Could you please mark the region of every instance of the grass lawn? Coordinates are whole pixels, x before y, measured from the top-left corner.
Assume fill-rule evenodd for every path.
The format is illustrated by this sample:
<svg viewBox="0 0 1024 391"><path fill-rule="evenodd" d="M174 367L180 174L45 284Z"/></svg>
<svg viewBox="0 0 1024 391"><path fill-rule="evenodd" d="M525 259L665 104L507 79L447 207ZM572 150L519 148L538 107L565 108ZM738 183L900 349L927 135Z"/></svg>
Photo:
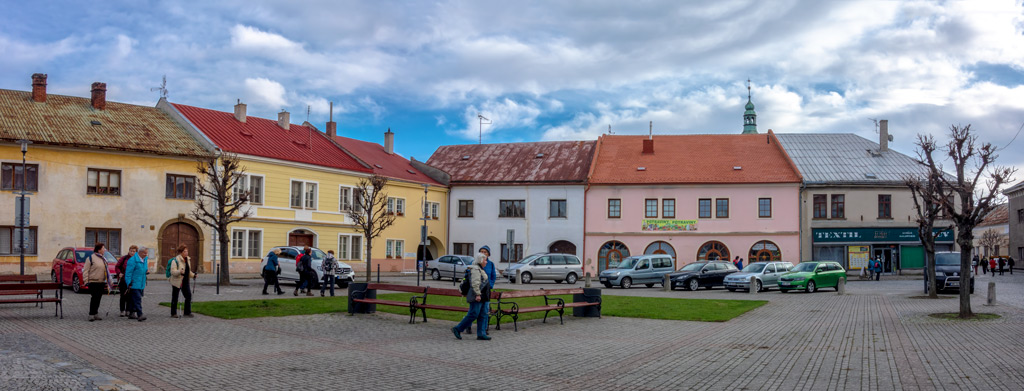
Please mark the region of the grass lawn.
<svg viewBox="0 0 1024 391"><path fill-rule="evenodd" d="M763 305L768 301L746 300L721 300L609 296L603 296L602 316L610 316L653 319L724 322ZM347 297L334 297L330 298L307 298L260 300L193 302L192 311L205 315L228 319L347 312ZM454 306L466 306L464 298L460 297L430 296L427 303ZM464 313L447 311L427 310L427 318L457 321L463 317ZM515 299L522 308L543 305L545 300L541 297ZM377 311L406 315L410 314L408 308L378 305ZM378 294L379 299L407 301L413 294L407 293ZM520 314L520 320L538 319L543 318L543 312ZM572 296L560 296L570 303ZM492 309L497 309L497 302L491 302ZM566 309L566 316L571 316L571 309ZM161 306L170 306L165 301Z"/></svg>

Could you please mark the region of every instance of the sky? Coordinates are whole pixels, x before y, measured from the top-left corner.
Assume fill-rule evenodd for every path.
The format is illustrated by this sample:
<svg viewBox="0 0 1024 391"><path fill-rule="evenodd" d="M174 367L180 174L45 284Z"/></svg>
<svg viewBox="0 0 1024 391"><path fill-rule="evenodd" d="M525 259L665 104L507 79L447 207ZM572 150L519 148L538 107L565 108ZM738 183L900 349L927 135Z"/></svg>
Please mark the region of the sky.
<svg viewBox="0 0 1024 391"><path fill-rule="evenodd" d="M1014 138L1024 124L1024 6L1021 1L775 1L729 0L701 2L661 1L513 1L216 1L0 1L0 89L31 90L30 74L47 73L50 93L88 97L91 82L107 82L109 100L154 106L161 94L154 89L166 74L169 101L230 112L238 99L247 104L249 115L276 119L276 112L287 110L296 124L307 120L323 130L332 101L340 135L382 143L387 128L396 133L396 152L423 161L440 145L532 141L596 139L600 134L740 134L749 78L759 132L850 132L878 141L873 119L888 119L893 149L914 156L916 135L933 134L942 142L951 125L972 125L981 140L1001 147L999 163L1020 168L1016 180L1024 179L1024 135Z"/></svg>

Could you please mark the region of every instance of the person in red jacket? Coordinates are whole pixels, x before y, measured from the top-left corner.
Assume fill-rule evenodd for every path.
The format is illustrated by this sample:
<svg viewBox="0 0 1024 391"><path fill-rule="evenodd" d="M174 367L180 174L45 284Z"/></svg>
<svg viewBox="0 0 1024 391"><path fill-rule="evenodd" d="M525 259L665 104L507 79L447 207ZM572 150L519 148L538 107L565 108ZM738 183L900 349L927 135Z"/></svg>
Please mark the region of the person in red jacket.
<svg viewBox="0 0 1024 391"><path fill-rule="evenodd" d="M129 312L133 307L130 302L131 298L127 293L128 292L127 285L124 278L125 274L126 261L133 257L139 248L135 245L131 245L129 248L128 253L120 258L116 264L115 269L116 272L117 286L119 294L119 317L127 317Z"/></svg>
<svg viewBox="0 0 1024 391"><path fill-rule="evenodd" d="M996 262L995 258L990 258L989 263L989 268L993 277L995 276L996 270Z"/></svg>

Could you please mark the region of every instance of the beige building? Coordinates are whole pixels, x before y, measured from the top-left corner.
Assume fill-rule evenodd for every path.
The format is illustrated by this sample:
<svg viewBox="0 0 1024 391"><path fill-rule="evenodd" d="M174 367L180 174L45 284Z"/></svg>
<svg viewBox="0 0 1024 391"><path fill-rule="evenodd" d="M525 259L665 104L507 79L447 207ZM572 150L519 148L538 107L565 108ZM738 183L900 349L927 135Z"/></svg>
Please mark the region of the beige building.
<svg viewBox="0 0 1024 391"><path fill-rule="evenodd" d="M974 255L984 258L995 256L1006 256L1010 255L1010 248L1009 244L1010 240L1009 207L1007 203L1003 203L994 208L973 231L974 241Z"/></svg>

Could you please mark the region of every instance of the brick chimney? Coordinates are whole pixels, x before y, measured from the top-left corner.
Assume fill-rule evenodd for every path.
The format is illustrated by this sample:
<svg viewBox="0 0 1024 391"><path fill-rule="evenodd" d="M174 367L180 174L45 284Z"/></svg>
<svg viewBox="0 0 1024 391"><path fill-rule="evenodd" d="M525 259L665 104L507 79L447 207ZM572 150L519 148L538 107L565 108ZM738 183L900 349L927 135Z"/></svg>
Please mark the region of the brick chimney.
<svg viewBox="0 0 1024 391"><path fill-rule="evenodd" d="M242 123L246 123L247 111L247 105L240 102L240 98L237 103L234 107L234 116L238 121Z"/></svg>
<svg viewBox="0 0 1024 391"><path fill-rule="evenodd" d="M106 101L105 96L107 88L105 83L98 82L94 82L91 86L91 105L94 109L101 110L105 110L106 105Z"/></svg>
<svg viewBox="0 0 1024 391"><path fill-rule="evenodd" d="M879 151L884 152L888 151L888 143L891 137L889 136L888 129L888 120L883 119L879 121L879 128L880 140L879 144L880 146Z"/></svg>
<svg viewBox="0 0 1024 391"><path fill-rule="evenodd" d="M336 135L336 131L337 123L334 121L330 121L326 123L326 133L328 137L333 139Z"/></svg>
<svg viewBox="0 0 1024 391"><path fill-rule="evenodd" d="M281 111L278 116L278 126L285 130L290 130L290 113L286 111Z"/></svg>
<svg viewBox="0 0 1024 391"><path fill-rule="evenodd" d="M36 73L32 75L32 99L34 102L45 103L47 98L46 89L47 81L47 74Z"/></svg>
<svg viewBox="0 0 1024 391"><path fill-rule="evenodd" d="M643 148L642 153L645 154L653 154L654 152L654 144L652 136L651 138L645 139L643 141Z"/></svg>
<svg viewBox="0 0 1024 391"><path fill-rule="evenodd" d="M394 134L389 128L385 134L384 148L387 154L394 154Z"/></svg>

